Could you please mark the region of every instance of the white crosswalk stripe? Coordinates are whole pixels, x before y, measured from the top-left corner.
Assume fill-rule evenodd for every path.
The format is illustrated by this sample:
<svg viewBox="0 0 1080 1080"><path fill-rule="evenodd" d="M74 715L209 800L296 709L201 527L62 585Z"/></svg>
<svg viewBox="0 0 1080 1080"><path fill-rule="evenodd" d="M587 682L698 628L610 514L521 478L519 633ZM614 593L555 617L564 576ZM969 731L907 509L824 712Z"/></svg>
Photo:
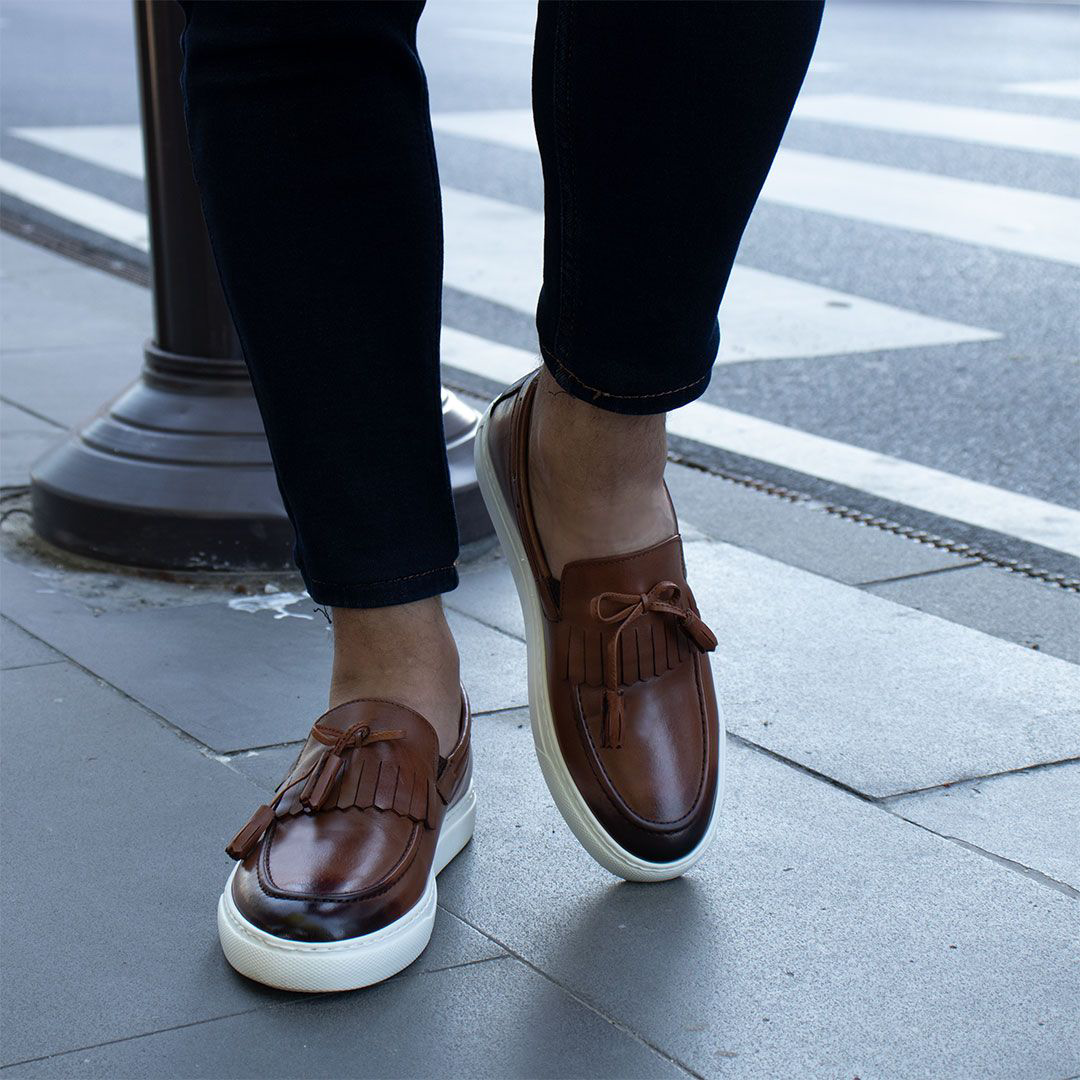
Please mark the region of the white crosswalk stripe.
<svg viewBox="0 0 1080 1080"><path fill-rule="evenodd" d="M992 331L956 324L766 272L739 266L733 272L721 312L723 339L718 363L822 356L991 339L1000 336ZM446 246L444 276L447 284L528 313L534 310L540 282L543 220L539 213L483 196L448 189L444 191Z"/></svg>
<svg viewBox="0 0 1080 1080"><path fill-rule="evenodd" d="M698 401L671 415L670 431L693 440L1076 555L1080 555L1080 512ZM1071 239L1067 236L1054 248L1039 199L1052 197L894 169L887 171L887 192L852 194L852 185L881 183L884 167L785 150L786 171L800 179L797 203L788 188L796 181L772 174L769 197L808 209L820 209L866 220L945 235L958 232L971 241L1012 249L1025 245L1048 257L1061 256ZM725 338L720 362L810 357L999 338L995 331L962 325L762 271L736 267L722 313ZM531 314L539 285L543 223L537 211L448 188L444 192L447 240L445 280L452 287ZM0 190L145 251L147 226L143 214L5 161L0 170ZM139 131L133 124L18 130L19 137L135 178L144 174ZM451 328L443 328L443 363L499 383L510 382L537 362L532 354ZM528 111L504 111L436 116L439 130L536 151ZM1013 196L1032 196L1011 244L986 240L987 222ZM960 183L968 201L981 192L989 202L947 221L927 221L928 212L944 219L960 194L945 209L926 206L942 195L942 182ZM956 119L936 114L937 127L945 128ZM1075 211L1075 199L1059 201Z"/></svg>
<svg viewBox="0 0 1080 1080"><path fill-rule="evenodd" d="M762 198L798 208L1072 264L1080 266L1080 200L799 151L781 150L763 191ZM32 142L134 176L141 176L143 168L138 129L134 125L72 128L19 128L14 133ZM494 110L469 113L438 114L432 119L437 130L535 152L536 147L530 110Z"/></svg>
<svg viewBox="0 0 1080 1080"><path fill-rule="evenodd" d="M699 400L669 414L668 427L672 434L755 459L871 493L879 497L1080 556L1080 511L798 430ZM509 383L537 366L535 355L444 326L442 338L444 362L450 366L501 383Z"/></svg>
<svg viewBox="0 0 1080 1080"><path fill-rule="evenodd" d="M979 246L1080 266L1080 200L1059 196L791 150L782 150L763 190L764 199L803 209L925 234Z"/></svg>
<svg viewBox="0 0 1080 1080"><path fill-rule="evenodd" d="M1080 266L1080 200L801 151L781 149L762 193L763 199L807 210ZM530 110L493 110L474 112L436 114L432 121L437 131L535 152L536 146Z"/></svg>
<svg viewBox="0 0 1080 1080"><path fill-rule="evenodd" d="M467 40L479 41L489 43L519 45L529 47L533 45L534 35L523 31L513 31L484 27L456 27L445 30L446 36Z"/></svg>
<svg viewBox="0 0 1080 1080"><path fill-rule="evenodd" d="M140 250L148 250L148 227L145 215L91 193L24 168L11 162L0 160L0 191L29 203L83 227Z"/></svg>
<svg viewBox="0 0 1080 1080"><path fill-rule="evenodd" d="M1080 158L1080 122L1069 119L854 94L835 94L823 95L803 94L798 100L793 115L795 119L806 119L895 133L949 139L997 147Z"/></svg>
<svg viewBox="0 0 1080 1080"><path fill-rule="evenodd" d="M835 355L994 339L1000 335L991 330L961 325L766 272L737 266L732 276L722 313L723 341L718 363ZM448 188L444 192L446 247L444 277L448 285L530 314L534 310L540 283L543 223L541 214L506 202ZM57 151L138 177L144 173L139 130L134 125L18 130L20 136Z"/></svg>
<svg viewBox="0 0 1080 1080"><path fill-rule="evenodd" d="M11 134L27 141L113 171L140 179L144 176L145 169L141 133L138 124L98 125L39 127L19 127L11 129Z"/></svg>
<svg viewBox="0 0 1080 1080"><path fill-rule="evenodd" d="M1028 82L1019 82L1006 84L1004 88L1008 92L1047 97L1057 97L1071 99L1080 99L1080 78L1068 78L1065 79Z"/></svg>

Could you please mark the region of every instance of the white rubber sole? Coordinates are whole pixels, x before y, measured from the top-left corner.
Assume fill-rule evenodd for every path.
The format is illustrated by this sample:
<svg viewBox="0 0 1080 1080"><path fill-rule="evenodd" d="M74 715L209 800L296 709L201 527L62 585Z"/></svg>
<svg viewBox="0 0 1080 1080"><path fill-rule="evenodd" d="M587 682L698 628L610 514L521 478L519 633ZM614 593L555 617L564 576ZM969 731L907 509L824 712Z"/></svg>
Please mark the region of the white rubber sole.
<svg viewBox="0 0 1080 1080"><path fill-rule="evenodd" d="M535 748L543 776L556 805L576 838L595 860L615 875L630 881L649 882L668 880L681 876L701 858L713 840L718 823L725 779L725 744L723 719L720 715L719 772L716 799L706 832L694 849L678 861L659 863L643 860L618 844L594 815L574 783L559 747L549 695L543 613L528 557L522 542L512 508L505 504L489 450L487 436L489 413L485 413L479 424L475 441L476 470L480 488L514 579L526 626L529 707Z"/></svg>
<svg viewBox="0 0 1080 1080"><path fill-rule="evenodd" d="M416 905L396 921L364 937L337 942L314 943L294 942L266 933L248 921L237 908L232 896L233 869L217 906L217 920L221 945L228 963L242 975L266 985L287 990L313 992L349 991L381 982L412 964L427 946L433 930L437 903L436 875L466 846L473 834L477 801L471 781L465 794L448 809L438 839L432 871L424 893Z"/></svg>

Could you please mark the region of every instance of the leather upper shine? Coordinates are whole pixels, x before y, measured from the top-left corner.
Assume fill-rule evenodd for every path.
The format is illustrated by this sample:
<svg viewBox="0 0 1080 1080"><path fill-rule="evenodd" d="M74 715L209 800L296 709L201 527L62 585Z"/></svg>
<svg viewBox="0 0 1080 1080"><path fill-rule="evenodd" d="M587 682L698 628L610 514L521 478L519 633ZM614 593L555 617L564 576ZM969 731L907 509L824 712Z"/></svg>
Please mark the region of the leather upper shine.
<svg viewBox="0 0 1080 1080"><path fill-rule="evenodd" d="M489 438L497 476L506 502L513 508L543 609L548 688L560 750L578 789L595 817L618 844L637 857L656 863L672 862L687 855L705 835L716 799L721 731L707 653L717 641L702 621L687 580L679 534L648 548L628 554L568 563L558 581L550 573L532 514L528 488L528 428L536 382L533 374L508 390L492 409Z"/></svg>
<svg viewBox="0 0 1080 1080"><path fill-rule="evenodd" d="M367 699L342 704L319 718L291 771L278 789L275 803L261 808L227 849L240 863L231 883L234 903L247 920L265 932L296 941L320 942L344 940L372 933L401 917L418 903L428 885L439 831L447 809L467 788L471 769L469 708L463 695L460 739L447 760L439 757L437 735L429 723L413 710L393 702Z"/></svg>

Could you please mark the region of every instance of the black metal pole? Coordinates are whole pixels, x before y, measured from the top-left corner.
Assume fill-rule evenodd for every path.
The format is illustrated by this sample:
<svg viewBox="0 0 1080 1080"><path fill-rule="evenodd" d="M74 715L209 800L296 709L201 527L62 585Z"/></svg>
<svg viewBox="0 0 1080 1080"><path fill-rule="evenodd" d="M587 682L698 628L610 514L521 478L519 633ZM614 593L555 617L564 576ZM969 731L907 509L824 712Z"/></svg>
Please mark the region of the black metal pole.
<svg viewBox="0 0 1080 1080"><path fill-rule="evenodd" d="M139 380L34 467L31 479L33 519L35 532L58 547L110 562L150 568L226 570L283 569L291 566L292 532L281 503L258 410L214 264L190 164L179 87L182 10L167 0L135 0L135 23L146 169L155 334L144 346L144 366ZM491 533L472 467L472 443L478 414L452 394L444 393L444 425L462 541L477 540Z"/></svg>

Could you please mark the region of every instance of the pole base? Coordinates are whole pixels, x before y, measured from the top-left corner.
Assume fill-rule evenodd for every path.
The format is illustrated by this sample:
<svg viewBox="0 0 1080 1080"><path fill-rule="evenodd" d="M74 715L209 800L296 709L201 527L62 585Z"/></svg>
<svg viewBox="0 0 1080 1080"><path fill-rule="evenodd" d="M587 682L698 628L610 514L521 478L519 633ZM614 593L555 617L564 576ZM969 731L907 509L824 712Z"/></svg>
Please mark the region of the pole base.
<svg viewBox="0 0 1080 1080"><path fill-rule="evenodd" d="M293 532L283 508L256 402L242 361L175 356L149 343L142 377L101 413L37 464L31 475L31 505L34 531L53 546L105 562L142 568L195 571L279 571L292 569ZM472 465L472 446L478 414L450 392L443 392L444 427L461 542L468 543L492 534Z"/></svg>

